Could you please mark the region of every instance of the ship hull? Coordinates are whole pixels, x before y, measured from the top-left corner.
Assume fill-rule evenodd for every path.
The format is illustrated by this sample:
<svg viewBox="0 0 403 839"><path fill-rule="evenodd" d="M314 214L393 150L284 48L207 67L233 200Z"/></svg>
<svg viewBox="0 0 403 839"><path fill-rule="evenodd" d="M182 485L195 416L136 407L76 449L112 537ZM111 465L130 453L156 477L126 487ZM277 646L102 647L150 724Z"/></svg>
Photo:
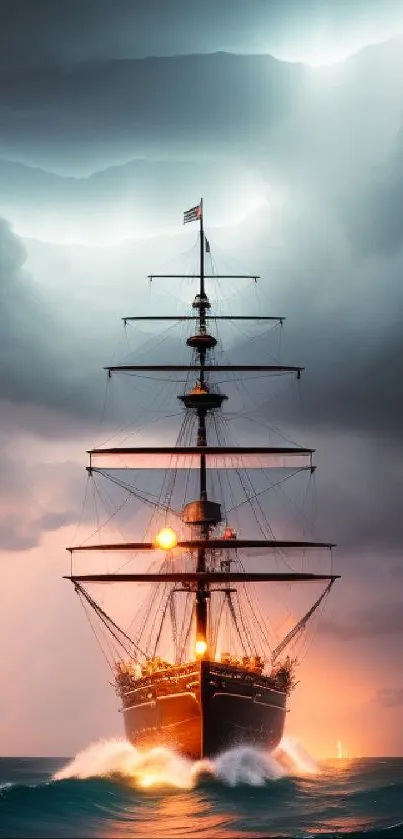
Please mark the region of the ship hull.
<svg viewBox="0 0 403 839"><path fill-rule="evenodd" d="M273 688L270 678L244 670L202 660L187 668L177 666L164 677L160 672L138 681L137 686L125 694L123 712L125 731L130 742L138 748L169 747L192 759L210 757L230 748L245 745L253 746L272 751L279 743L283 734L286 710L286 694Z"/></svg>

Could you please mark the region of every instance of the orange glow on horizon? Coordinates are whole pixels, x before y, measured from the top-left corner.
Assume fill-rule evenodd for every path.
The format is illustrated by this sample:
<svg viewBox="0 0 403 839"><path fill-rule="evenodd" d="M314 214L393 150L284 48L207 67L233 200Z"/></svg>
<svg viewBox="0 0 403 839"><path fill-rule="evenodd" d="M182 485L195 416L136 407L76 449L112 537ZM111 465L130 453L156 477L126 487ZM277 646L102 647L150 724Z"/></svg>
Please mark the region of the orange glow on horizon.
<svg viewBox="0 0 403 839"><path fill-rule="evenodd" d="M144 788L148 788L152 786L156 786L159 784L160 780L157 775L149 774L144 775L144 776L139 778L138 781L139 785Z"/></svg>
<svg viewBox="0 0 403 839"><path fill-rule="evenodd" d="M351 757L350 753L343 748L342 740L338 740L337 743L337 759L340 760L347 760L351 758Z"/></svg>

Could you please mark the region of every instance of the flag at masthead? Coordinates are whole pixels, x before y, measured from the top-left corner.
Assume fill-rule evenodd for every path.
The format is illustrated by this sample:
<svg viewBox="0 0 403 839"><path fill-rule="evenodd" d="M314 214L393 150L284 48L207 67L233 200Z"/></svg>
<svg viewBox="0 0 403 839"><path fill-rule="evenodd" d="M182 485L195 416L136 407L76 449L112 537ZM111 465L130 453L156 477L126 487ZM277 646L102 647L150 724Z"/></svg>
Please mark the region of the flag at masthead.
<svg viewBox="0 0 403 839"><path fill-rule="evenodd" d="M197 205L184 212L184 216L183 221L184 224L190 222L201 219L202 215L202 201Z"/></svg>

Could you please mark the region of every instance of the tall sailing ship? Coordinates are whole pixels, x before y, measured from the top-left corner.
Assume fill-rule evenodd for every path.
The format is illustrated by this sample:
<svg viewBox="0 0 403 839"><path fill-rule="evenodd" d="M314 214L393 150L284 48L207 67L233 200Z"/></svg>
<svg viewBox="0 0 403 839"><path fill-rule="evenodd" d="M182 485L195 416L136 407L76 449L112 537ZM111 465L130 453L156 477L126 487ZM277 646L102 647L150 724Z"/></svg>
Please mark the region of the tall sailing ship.
<svg viewBox="0 0 403 839"><path fill-rule="evenodd" d="M215 314L206 290L206 281L249 276L205 273L205 256L211 252L203 227L203 202L184 213L184 223L199 221L199 267L195 276L199 285L189 314L149 315L150 322L179 322L188 328L186 344L193 356L186 364L123 364L106 368L108 377L121 373L137 376L168 375L182 392L176 394L181 404L181 429L174 445L100 447L89 450L88 480L100 475L123 489L126 497L153 508L146 541L88 542L69 548L71 559L70 579L89 614L97 617L96 625L106 639L107 658L112 669L128 740L141 749L162 744L196 760L245 743L271 751L278 746L283 734L288 696L296 684L294 644L305 633L308 622L320 611L337 575L296 570L289 557L304 560L310 551L331 551L332 543L276 538L273 525L263 512L262 499L285 478L262 486L264 476L285 472L288 478L305 471L313 475L313 450L296 445L256 446L228 445L223 432L227 395L219 389L214 374L240 377L250 373L259 376L301 375L302 367L279 364L224 364L216 362L217 328L229 321L282 325L282 316ZM280 585L300 584L317 583L321 588L318 598L275 644L270 633L270 619L265 618L258 599L262 591L268 596ZM147 595L137 608L137 627L120 625L91 592L105 590L105 584L119 584L120 592L133 591L133 584L148 584ZM77 573L73 567L79 553L96 551L105 557L125 555L124 564L103 573ZM246 504L252 510L248 526L258 526L260 533L239 533L234 512ZM154 473L161 481L160 492L140 488L138 475ZM127 570L129 563L152 558L147 571ZM242 497L227 493L231 474L236 477ZM260 556L260 570L248 570L245 561ZM124 322L145 322L144 315L123 318ZM150 275L150 279L183 275L165 275ZM261 480L255 485L253 473Z"/></svg>

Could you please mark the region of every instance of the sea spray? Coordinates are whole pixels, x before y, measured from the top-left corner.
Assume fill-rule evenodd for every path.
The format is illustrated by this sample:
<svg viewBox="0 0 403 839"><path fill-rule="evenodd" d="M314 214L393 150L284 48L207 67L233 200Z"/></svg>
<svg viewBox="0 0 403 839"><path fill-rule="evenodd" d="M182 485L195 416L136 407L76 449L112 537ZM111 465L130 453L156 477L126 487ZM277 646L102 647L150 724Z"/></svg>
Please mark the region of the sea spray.
<svg viewBox="0 0 403 839"><path fill-rule="evenodd" d="M192 789L201 777L208 775L229 786L244 784L260 786L283 777L287 774L303 774L319 771L313 759L296 740L285 737L275 754L270 754L260 749L249 746L239 746L226 751L214 758L197 761L192 761L165 747L156 747L142 752L123 739L102 740L91 744L54 775L54 779L105 777L116 775L129 779L138 788L148 788L158 786L169 786L181 789Z"/></svg>
<svg viewBox="0 0 403 839"><path fill-rule="evenodd" d="M218 756L213 762L214 773L215 777L230 786L235 786L239 784L248 784L254 786L263 786L267 780L275 780L284 776L286 772L276 758L262 750L247 746L241 746L229 750Z"/></svg>
<svg viewBox="0 0 403 839"><path fill-rule="evenodd" d="M320 770L319 764L312 755L310 755L297 738L289 736L284 736L279 746L274 753L274 757L287 769L287 774L294 774L298 771L298 774L318 774Z"/></svg>
<svg viewBox="0 0 403 839"><path fill-rule="evenodd" d="M191 789L194 785L194 763L164 747L156 747L144 752L138 750L125 739L111 739L98 741L77 754L75 758L53 776L55 780L63 780L69 778L77 778L84 779L94 777L119 775L132 780L136 784L142 787L161 785L168 785L184 789Z"/></svg>

